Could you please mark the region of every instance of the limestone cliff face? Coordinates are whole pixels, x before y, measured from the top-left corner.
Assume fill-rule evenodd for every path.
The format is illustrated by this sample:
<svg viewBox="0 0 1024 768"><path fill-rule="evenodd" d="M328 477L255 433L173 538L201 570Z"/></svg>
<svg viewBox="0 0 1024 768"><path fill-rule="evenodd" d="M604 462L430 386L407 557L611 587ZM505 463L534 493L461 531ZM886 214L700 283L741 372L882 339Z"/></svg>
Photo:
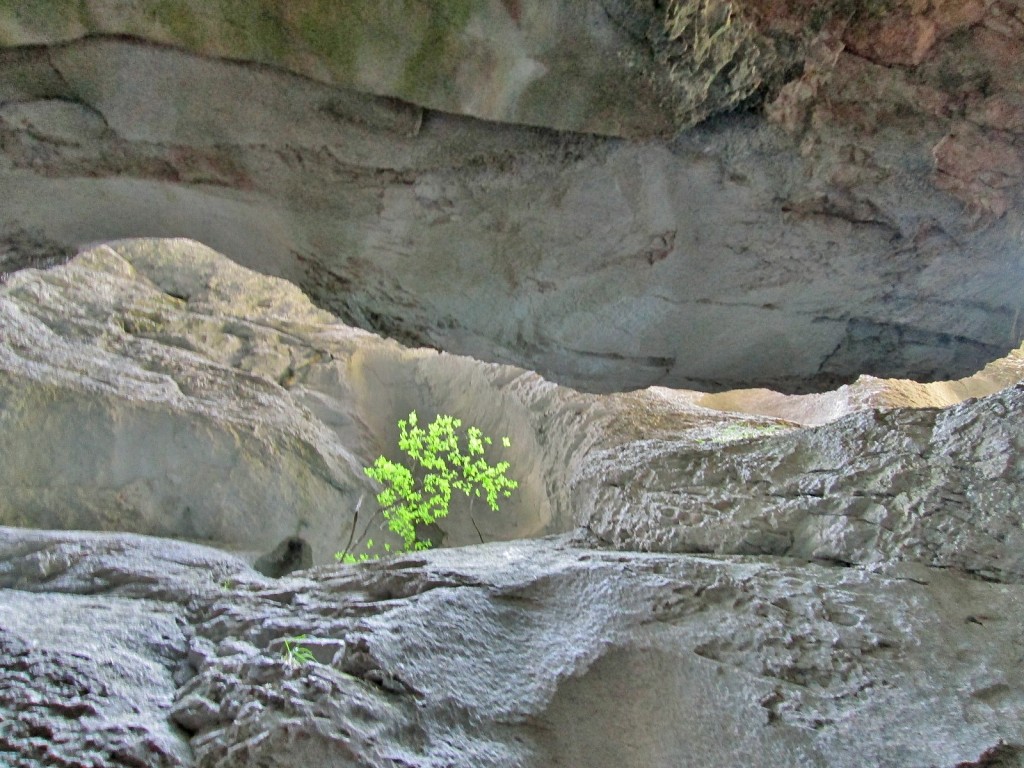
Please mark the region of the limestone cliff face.
<svg viewBox="0 0 1024 768"><path fill-rule="evenodd" d="M524 371L421 350L409 350L344 325L315 307L294 286L247 271L199 244L186 241L132 241L98 247L49 272L21 271L0 288L0 450L6 458L0 471L0 519L4 524L128 531L210 542L271 557L279 545L292 539L309 549L305 565L332 561L334 553L371 539L396 541L376 513L375 490L362 470L378 455L396 450L396 421L415 409L425 418L451 412L493 434L512 438L507 458L515 464L522 484L504 514L456 512L443 526L448 546L541 535L570 528L564 472L577 460L561 429L575 412L594 407L593 399L562 391Z"/></svg>
<svg viewBox="0 0 1024 768"><path fill-rule="evenodd" d="M1017 560L1020 467L1009 455L1019 451L1019 396L998 390L1021 379L1021 351L977 377L946 386L946 402L991 395L948 412L910 407L884 418L873 415L878 405L937 405L935 386L867 380L831 394L786 399L753 392L715 398L663 389L601 397L559 387L521 369L400 346L346 326L313 305L292 285L245 270L200 244L182 240L122 241L93 248L59 268L19 271L0 286L0 389L0 522L9 525L127 531L209 542L271 558L289 540L309 549L305 565L329 562L336 551L391 535L375 515L374 488L362 471L378 455L395 451L395 422L409 413L453 413L493 434L512 438L506 453L522 486L498 515L459 508L441 526L448 547L557 533L581 526L604 541L639 549L785 554L848 561L910 559L1014 577L1024 573ZM973 553L980 545L942 534L948 515L963 514L965 536L990 542L981 563Z"/></svg>
<svg viewBox="0 0 1024 768"><path fill-rule="evenodd" d="M286 764L421 768L833 767L954 768L1024 766L1024 592L1024 249L1024 9L1016 0L500 0L0 2L0 763L13 766L226 768ZM521 488L495 515L456 505L436 533L447 548L354 567L334 564L333 552L388 538L362 466L394 449L395 421L412 411L454 413L511 442L503 451Z"/></svg>
<svg viewBox="0 0 1024 768"><path fill-rule="evenodd" d="M7 267L60 258L88 242L139 236L191 236L260 271L288 278L346 321L402 341L529 367L567 384L602 391L662 384L716 390L759 385L792 392L828 389L862 374L930 380L963 377L1020 344L1022 336L1020 49L1024 36L1019 7L1010 2L748 3L539 2L280 4L210 5L183 0L137 7L98 1L67 5L6 3L0 11L0 166L5 204L0 213L0 258Z"/></svg>
<svg viewBox="0 0 1024 768"><path fill-rule="evenodd" d="M137 240L98 245L59 267L19 270L0 285L0 713L0 756L15 768L55 765L241 766L284 763L433 767L673 766L943 766L1019 764L1024 753L1024 682L1020 662L1022 559L1022 350L969 379L939 386L865 379L832 393L789 397L755 391L710 395L659 388L607 396L578 393L519 369L400 345L343 325L286 282L254 273L191 240ZM354 567L333 564L333 551L385 536L361 467L393 446L395 420L412 409L454 412L512 441L505 455L522 487L497 516L457 507L441 523L446 549ZM286 642L313 655L303 664L288 655Z"/></svg>

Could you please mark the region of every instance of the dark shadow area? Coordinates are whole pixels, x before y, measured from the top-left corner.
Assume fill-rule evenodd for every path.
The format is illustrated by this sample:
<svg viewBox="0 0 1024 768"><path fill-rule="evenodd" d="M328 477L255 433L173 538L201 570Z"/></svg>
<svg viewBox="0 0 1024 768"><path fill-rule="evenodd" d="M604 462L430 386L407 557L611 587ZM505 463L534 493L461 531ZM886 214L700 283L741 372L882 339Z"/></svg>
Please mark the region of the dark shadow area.
<svg viewBox="0 0 1024 768"><path fill-rule="evenodd" d="M255 562L253 568L265 576L273 578L280 578L294 571L306 569L312 567L313 563L312 549L308 543L299 537L290 537L282 542L270 552L259 557Z"/></svg>

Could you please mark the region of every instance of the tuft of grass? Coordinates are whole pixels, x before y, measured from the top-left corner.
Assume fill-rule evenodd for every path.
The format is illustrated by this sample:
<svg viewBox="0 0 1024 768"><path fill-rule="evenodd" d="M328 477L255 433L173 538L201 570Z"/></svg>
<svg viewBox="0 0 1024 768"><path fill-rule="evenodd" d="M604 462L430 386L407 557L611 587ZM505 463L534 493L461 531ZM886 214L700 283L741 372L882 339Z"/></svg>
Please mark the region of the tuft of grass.
<svg viewBox="0 0 1024 768"><path fill-rule="evenodd" d="M300 643L309 638L306 634L283 639L282 657L287 664L294 667L301 666L308 663L315 663L316 659L312 651Z"/></svg>

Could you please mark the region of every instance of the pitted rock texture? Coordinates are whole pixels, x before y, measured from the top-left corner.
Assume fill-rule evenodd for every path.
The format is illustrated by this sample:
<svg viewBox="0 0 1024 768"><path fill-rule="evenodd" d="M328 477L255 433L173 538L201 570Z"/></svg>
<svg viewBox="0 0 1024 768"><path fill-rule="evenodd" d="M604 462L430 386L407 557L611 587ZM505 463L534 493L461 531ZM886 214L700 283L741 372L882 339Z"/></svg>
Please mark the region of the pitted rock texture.
<svg viewBox="0 0 1024 768"><path fill-rule="evenodd" d="M592 456L574 492L580 497L579 522L595 537L617 548L661 551L768 554L851 563L912 561L971 572L992 580L1024 581L1024 461L1024 385L1019 384L979 400L969 400L947 409L887 409L854 414L820 427L773 434L771 428L755 424L740 432L635 441Z"/></svg>
<svg viewBox="0 0 1024 768"><path fill-rule="evenodd" d="M556 539L437 551L363 567L330 566L273 582L247 570L236 560L192 545L116 535L63 534L1 529L0 542L0 625L5 644L69 666L68 676L114 683L135 673L146 681L133 692L132 736L99 725L118 717L109 689L81 693L98 720L73 721L60 711L44 712L41 704L64 690L48 676L8 674L0 679L0 756L18 767L41 764L38 739L11 717L18 702L37 701L35 730L51 728L68 743L87 738L92 766L167 765L207 768L275 764L487 768L587 765L606 767L752 766L909 767L1019 764L1024 742L1024 685L1016 645L1021 633L1022 587L988 583L949 571L912 567L885 570L804 565L777 559L696 557L578 549ZM61 634L39 631L53 609L85 605L92 612L87 626L70 633L95 639L69 648ZM310 649L317 661L298 665L282 653L285 638ZM133 762L115 750L131 741L165 747ZM44 608L30 618L7 612L29 600ZM126 615L143 623L132 640L122 639ZM151 624L161 612L177 616L169 631ZM39 561L60 562L40 574ZM125 665L108 667L111 652Z"/></svg>
<svg viewBox="0 0 1024 768"><path fill-rule="evenodd" d="M177 688L195 674L187 660L193 632L187 606L200 595L218 591L218 581L249 576L252 570L241 561L220 552L178 542L129 536L70 535L4 529L0 531L0 718L0 764L14 768L60 767L125 768L132 766L182 768L196 764L186 734L169 719Z"/></svg>
<svg viewBox="0 0 1024 768"><path fill-rule="evenodd" d="M597 392L656 385L716 391L762 386L788 392L826 391L864 374L927 381L965 377L1024 341L1021 302L1019 72L1024 25L1011 2L876 4L848 24L851 3L836 2L816 16L808 4L702 2L654 4L621 0L575 4L479 3L509 24L495 27L537 45L557 44L537 30L563 12L568 36L581 23L598 38L593 54L613 68L630 95L649 92L621 77L621 61L597 44L625 33L673 93L699 103L679 125L702 121L671 139L627 141L473 119L421 106L340 86L348 80L311 79L323 61L296 40L281 43L291 71L266 66L246 23L182 0L160 4L196 20L179 28L211 32L195 44L174 38L175 25L100 0L65 9L76 18L62 27L9 3L0 23L14 46L0 52L0 269L61 259L84 244L137 236L188 236L247 266L288 279L346 322L412 344L524 366L562 383ZM557 110L602 89L603 76L567 52L565 60L594 90L561 85L541 111L558 127ZM498 91L515 90L521 69L478 69ZM613 104L608 121L641 114L617 87L604 94ZM789 82L761 89L753 72L776 71L774 55ZM161 42L94 36L114 22L139 26L119 30ZM435 60L458 67L477 61L458 47ZM900 30L924 30L915 43L899 49ZM380 61L366 69L385 78L394 72ZM359 30L371 41L375 22L368 16ZM521 12L522 28L507 21Z"/></svg>

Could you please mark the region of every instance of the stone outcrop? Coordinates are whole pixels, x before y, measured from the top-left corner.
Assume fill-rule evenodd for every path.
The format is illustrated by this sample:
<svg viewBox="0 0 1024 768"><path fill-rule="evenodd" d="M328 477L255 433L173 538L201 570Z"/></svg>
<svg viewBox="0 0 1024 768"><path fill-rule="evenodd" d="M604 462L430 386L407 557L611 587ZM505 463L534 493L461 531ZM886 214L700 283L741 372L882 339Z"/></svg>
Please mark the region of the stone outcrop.
<svg viewBox="0 0 1024 768"><path fill-rule="evenodd" d="M521 486L499 515L456 505L441 531L448 546L539 536L587 526L600 537L631 548L787 554L847 561L929 559L933 544L947 553L934 562L985 572L1017 574L1015 520L1020 468L1011 455L1021 446L1014 427L1019 395L999 389L1020 380L1023 349L964 381L929 385L866 379L827 395L790 396L752 391L713 396L661 389L602 397L575 392L515 368L405 347L348 327L314 306L293 285L243 269L199 243L182 240L122 241L90 249L62 267L15 272L0 288L0 450L0 520L3 524L132 532L202 541L244 551L268 574L331 561L333 553L390 537L375 514L374 487L361 470L382 453L395 457L396 421L410 413L453 413L493 435L509 435L512 447L502 450ZM918 514L931 506L966 518L999 546L943 539L947 516ZM948 411L919 409L992 394ZM970 553L979 547L1001 562L978 564ZM924 537L911 554L905 524ZM914 406L879 416L878 406ZM993 456L973 454L980 442Z"/></svg>
<svg viewBox="0 0 1024 768"><path fill-rule="evenodd" d="M0 677L0 754L10 766L247 766L265 764L392 766L724 766L916 766L1019 765L1022 758L1024 685L1017 646L1022 627L1022 587L988 583L952 571L917 567L883 569L812 566L777 560L578 550L557 539L438 551L363 567L330 567L277 581L264 579L231 557L192 545L120 535L70 534L0 529L0 639L7 662ZM285 653L284 641L308 649L316 661L297 663Z"/></svg>
<svg viewBox="0 0 1024 768"><path fill-rule="evenodd" d="M13 766L226 768L279 763L375 766L793 766L1015 766L1024 762L1024 681L1017 648L1022 626L1021 456L1022 350L963 381L932 385L864 379L833 393L790 397L758 391L711 395L658 388L603 397L575 392L518 369L400 345L341 324L287 283L246 270L200 244L184 240L141 240L95 246L60 267L18 270L0 288L0 524L0 558L0 761ZM497 516L454 509L442 525L447 548L356 566L333 565L335 550L387 535L371 518L373 489L360 468L394 441L394 421L413 409L455 412L512 441L507 456L522 487Z"/></svg>
<svg viewBox="0 0 1024 768"><path fill-rule="evenodd" d="M692 766L959 768L1024 766L1024 554L1024 304L1021 299L1024 186L1024 13L1018 0L525 0L0 2L0 763L17 768L225 768L288 764L418 768ZM520 488L497 515L457 502L429 537L442 548L350 567L336 564L334 553L397 540L383 525L364 467L382 452L396 458L395 422L415 409L424 418L451 412L491 434Z"/></svg>
<svg viewBox="0 0 1024 768"><path fill-rule="evenodd" d="M530 373L423 350L409 350L344 325L315 307L292 285L247 271L199 244L186 241L136 241L100 246L49 272L21 271L0 287L0 454L0 519L6 524L127 531L208 541L269 556L284 542L311 549L298 564L329 561L334 553L371 538L388 540L375 513L374 489L361 470L379 454L395 452L397 420L416 408L421 414L454 413L491 434L511 437L507 458L516 466L521 488L503 505L508 514L454 514L444 526L448 545L539 535L572 527L563 475L580 459L575 451L589 440L583 433L568 439L566 427L595 404L592 398L561 390Z"/></svg>
<svg viewBox="0 0 1024 768"><path fill-rule="evenodd" d="M375 33L389 4L349 3L335 14L361 14L361 25L346 25L315 3L228 5L173 0L155 11L94 0L70 6L7 4L0 13L0 180L0 270L64 257L87 243L137 236L188 236L249 267L288 279L346 322L405 342L527 367L560 382L598 392L661 385L714 391L761 386L789 392L827 391L861 374L937 381L967 375L1020 344L1020 88L1024 22L1013 2L846 4L686 2L546 2L398 3L402 8L460 8L459 14L406 13L408 46ZM347 71L330 52L363 50L328 38L322 50L306 38L302 20L323 10L321 33L346 29L378 47ZM402 87L412 61L415 71L448 87L428 92ZM626 141L551 128L635 135L638 127L669 138ZM515 98L535 60L548 74ZM508 57L495 56L473 31L487 20L488 40ZM476 76L466 79L436 70L466 65ZM270 45L261 29L276 29L286 36ZM446 53L432 58L429 39Z"/></svg>
<svg viewBox="0 0 1024 768"><path fill-rule="evenodd" d="M893 409L855 414L817 428L773 434L771 427L757 426L716 436L637 441L592 457L575 492L582 497L580 520L593 535L617 548L661 551L766 554L849 563L912 561L974 573L993 580L1024 581L1024 531L1020 492L1024 477L1020 456L1024 448L1024 384L946 409Z"/></svg>

